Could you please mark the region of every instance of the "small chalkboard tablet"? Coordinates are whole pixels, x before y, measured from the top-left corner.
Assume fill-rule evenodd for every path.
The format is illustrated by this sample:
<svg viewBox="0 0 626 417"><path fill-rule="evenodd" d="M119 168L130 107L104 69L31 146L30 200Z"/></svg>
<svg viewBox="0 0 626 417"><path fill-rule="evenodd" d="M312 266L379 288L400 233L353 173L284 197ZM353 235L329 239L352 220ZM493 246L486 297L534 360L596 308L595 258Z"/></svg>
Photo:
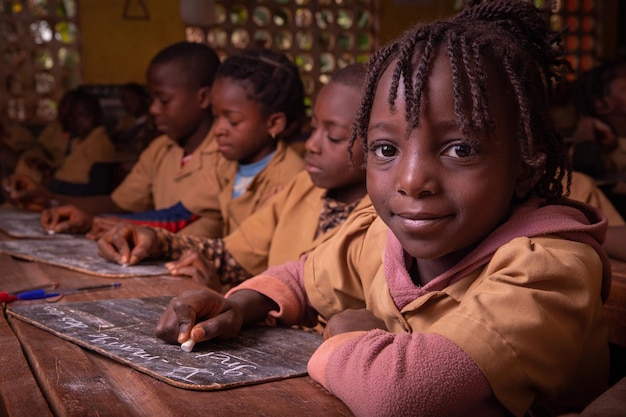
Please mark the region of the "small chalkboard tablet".
<svg viewBox="0 0 626 417"><path fill-rule="evenodd" d="M65 239L77 237L75 235L62 233L51 235L44 230L40 223L41 213L24 210L5 208L0 208L0 229L10 236L16 238L29 238L52 239Z"/></svg>
<svg viewBox="0 0 626 417"><path fill-rule="evenodd" d="M10 306L7 310L9 314L86 348L97 352L174 386L195 390L214 390L254 384L292 377L306 374L306 365L309 358L322 341L320 335L298 329L274 327L257 326L244 329L237 338L229 340L214 340L196 344L192 352L186 353L177 345L168 344L154 336L155 326L171 297L152 297L136 299L119 299L69 303Z"/></svg>
<svg viewBox="0 0 626 417"><path fill-rule="evenodd" d="M125 278L137 276L145 276L168 275L169 273L163 262L144 262L131 266L126 266L107 261L98 255L97 242L84 238L53 240L45 239L33 239L4 241L0 241L0 252L19 258L59 266L93 275L115 278Z"/></svg>

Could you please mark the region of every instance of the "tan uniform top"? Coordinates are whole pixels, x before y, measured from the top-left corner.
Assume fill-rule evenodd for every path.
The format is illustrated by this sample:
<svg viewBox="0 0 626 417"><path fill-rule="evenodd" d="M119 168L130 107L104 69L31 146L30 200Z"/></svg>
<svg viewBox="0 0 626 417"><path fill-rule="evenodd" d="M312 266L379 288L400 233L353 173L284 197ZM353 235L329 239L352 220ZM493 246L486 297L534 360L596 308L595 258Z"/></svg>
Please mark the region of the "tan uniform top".
<svg viewBox="0 0 626 417"><path fill-rule="evenodd" d="M5 136L0 137L0 141L4 142L7 147L16 153L20 153L36 145L35 139L29 130L25 127L16 123L11 122L4 124Z"/></svg>
<svg viewBox="0 0 626 417"><path fill-rule="evenodd" d="M115 159L116 153L114 146L106 132L105 128L101 126L94 129L82 140L73 139L70 145L70 153L66 156L61 165L54 173L54 178L58 180L72 183L85 184L89 182L89 173L94 164L100 162L110 162Z"/></svg>
<svg viewBox="0 0 626 417"><path fill-rule="evenodd" d="M192 212L203 217L180 232L192 235L188 228L194 228L193 233L205 236L216 236L206 230L215 232L218 224L222 226L222 236L226 236L236 230L247 217L265 204L300 172L304 169L305 164L301 157L293 150L279 142L277 149L267 166L257 174L242 194L236 198L232 198L234 184L239 164L235 161L228 160L220 154L211 169L203 170L201 179L195 183L193 190L185 194L182 200L183 205Z"/></svg>
<svg viewBox="0 0 626 417"><path fill-rule="evenodd" d="M450 340L466 352L481 368L498 400L516 415L522 416L533 403L541 409L540 403L579 406L588 402L606 386L608 374L607 326L604 316L600 293L601 288L602 264L596 251L588 245L551 236L515 238L497 250L488 264L442 290L428 292L409 303L400 312L391 296L383 263L387 242L388 229L372 208L348 219L333 238L310 253L304 265L304 281L309 301L322 316L329 317L348 308L368 308L375 316L384 320L389 331L396 333L417 332L438 334Z"/></svg>
<svg viewBox="0 0 626 417"><path fill-rule="evenodd" d="M595 184L592 178L579 172L572 172L572 180L569 198L586 203L602 211L607 217L609 226L621 226L625 225L625 221L610 201L600 189Z"/></svg>
<svg viewBox="0 0 626 417"><path fill-rule="evenodd" d="M176 142L165 135L156 138L140 155L138 160L130 172L111 195L112 200L120 207L131 212L138 212L163 209L170 207L180 202L185 194L202 179L202 171L214 166L217 149L213 140L213 135L210 131L206 138L191 155L191 159L183 165L184 150Z"/></svg>
<svg viewBox="0 0 626 417"><path fill-rule="evenodd" d="M252 216L245 220L238 229L224 238L225 246L228 251L245 270L253 275L259 274L270 266L278 265L291 260L296 260L304 253L312 249L333 236L339 227L334 228L314 239L318 226L318 221L324 205L324 195L327 190L314 185L307 171L302 171L280 192ZM353 213L357 213L361 210L372 205L369 199L366 195L354 209Z"/></svg>

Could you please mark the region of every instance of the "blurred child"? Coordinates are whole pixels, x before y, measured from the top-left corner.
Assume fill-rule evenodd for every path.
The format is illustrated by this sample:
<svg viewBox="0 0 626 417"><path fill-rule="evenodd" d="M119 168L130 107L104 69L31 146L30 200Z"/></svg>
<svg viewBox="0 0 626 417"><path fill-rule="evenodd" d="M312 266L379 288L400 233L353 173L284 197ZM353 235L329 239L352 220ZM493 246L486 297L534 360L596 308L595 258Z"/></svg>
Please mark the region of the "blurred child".
<svg viewBox="0 0 626 417"><path fill-rule="evenodd" d="M365 65L353 64L336 72L330 82L321 89L314 104L312 119L313 132L305 144L307 167L267 204L244 221L239 228L223 239L208 239L204 237L175 235L162 229L152 229L128 224L120 225L99 240L100 253L105 259L125 264L135 264L147 257L165 257L178 260L167 265L172 275L188 275L220 292L272 266L296 259L304 252L309 250L331 237L336 229L353 211L357 212L371 204L365 194L364 152L360 144L349 145L353 121L360 103L361 89L365 76Z"/></svg>
<svg viewBox="0 0 626 417"><path fill-rule="evenodd" d="M10 177L5 183L6 189L9 190L11 199L20 206L24 201L18 197L21 193L33 188L41 188L41 195L50 195L54 193L69 196L84 196L97 195L107 191L108 185L108 172L98 169L98 163L109 162L115 160L115 149L102 123L102 111L98 98L84 91L78 90L71 93L72 99L68 101L67 117L64 121L68 124L63 128L68 133L70 140L67 150L61 164L54 172L51 179L43 178L40 186L31 177L17 174ZM41 205L36 200L33 209L41 209ZM27 201L25 206L29 206Z"/></svg>
<svg viewBox="0 0 626 417"><path fill-rule="evenodd" d="M172 343L234 337L242 325L265 320L286 325L306 323L318 313L328 319L324 342L308 362L309 375L346 403L356 416L459 416L552 415L580 409L606 388L608 373L607 329L602 302L609 293L610 267L601 246L607 220L589 206L563 198L562 178L568 175L566 150L549 117L546 100L562 56L558 35L548 28L549 6L541 12L527 1L471 1L456 17L414 27L371 58L362 105L356 117L354 137L364 137L367 154L367 190L376 211L349 218L331 238L297 262L285 263L246 281L223 297L209 290L193 291L173 299L156 327L156 335Z"/></svg>
<svg viewBox="0 0 626 417"><path fill-rule="evenodd" d="M21 155L14 172L15 174L29 176L36 182L40 184L48 181L50 175L61 166L65 158L69 151L70 139L70 121L74 105L72 104L73 98L77 96L79 90L70 90L63 95L59 102L56 120L48 124L37 137L36 145L27 150Z"/></svg>
<svg viewBox="0 0 626 417"><path fill-rule="evenodd" d="M118 217L138 224L162 227L174 232L184 229L185 233L211 237L224 236L235 230L250 215L262 206L304 168L304 162L294 150L286 146L285 141L288 137L299 133L304 116L304 92L298 69L284 54L265 49L243 51L226 59L218 69L211 94L213 114L215 119L213 130L218 151L216 161L204 167L200 177L182 197L180 202L167 209Z"/></svg>
<svg viewBox="0 0 626 417"><path fill-rule="evenodd" d="M590 142L597 143L601 151L604 174L612 174L618 172L626 172L626 59L603 63L581 75L575 84L573 96L578 109L582 116L574 136L575 142Z"/></svg>
<svg viewBox="0 0 626 417"><path fill-rule="evenodd" d="M17 164L20 154L34 145L35 139L29 130L17 123L9 120L0 120L0 163L0 178L4 178L12 174Z"/></svg>
<svg viewBox="0 0 626 417"><path fill-rule="evenodd" d="M124 114L117 124L114 132L112 136L119 153L128 158L132 158L136 155L140 154L159 133L149 113L150 101L150 96L143 86L131 82L123 85L120 92L120 97L124 110Z"/></svg>
<svg viewBox="0 0 626 417"><path fill-rule="evenodd" d="M146 76L152 99L150 111L163 135L152 141L122 183L109 195L80 199L43 193L38 189L28 186L22 187L23 191L15 190L12 197L18 201L38 200L43 207L58 206L42 213L42 224L49 230L80 233L88 231L92 225L94 215L109 213L139 212L170 207L179 202L192 183L200 181L200 171L214 163L216 148L210 132L213 120L211 113L211 89L220 60L209 46L187 42L180 42L164 48L150 62Z"/></svg>

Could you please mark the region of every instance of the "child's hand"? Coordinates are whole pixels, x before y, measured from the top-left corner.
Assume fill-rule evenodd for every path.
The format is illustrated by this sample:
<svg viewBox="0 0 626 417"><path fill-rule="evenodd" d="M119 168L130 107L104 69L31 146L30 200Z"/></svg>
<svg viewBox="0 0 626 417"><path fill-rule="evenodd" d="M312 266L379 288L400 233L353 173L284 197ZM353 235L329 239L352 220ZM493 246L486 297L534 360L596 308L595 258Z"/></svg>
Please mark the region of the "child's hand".
<svg viewBox="0 0 626 417"><path fill-rule="evenodd" d="M33 211L40 211L49 206L52 199L52 195L46 188L41 185L36 183L32 178L22 175L13 175L4 179L2 183L3 190L7 195L8 200L13 204L27 209Z"/></svg>
<svg viewBox="0 0 626 417"><path fill-rule="evenodd" d="M120 222L113 227L98 239L98 253L103 259L125 265L133 265L150 256L158 256L156 248L156 236L153 230L148 227L140 226L125 222Z"/></svg>
<svg viewBox="0 0 626 417"><path fill-rule="evenodd" d="M91 226L91 230L86 234L86 238L97 241L109 231L119 224L120 220L115 218L107 217L94 217Z"/></svg>
<svg viewBox="0 0 626 417"><path fill-rule="evenodd" d="M43 210L40 218L40 222L43 228L49 233L84 233L90 230L93 218L94 217L71 205L66 205Z"/></svg>
<svg viewBox="0 0 626 417"><path fill-rule="evenodd" d="M323 333L324 339L343 333L354 331L365 331L375 329L380 329L387 330L387 329L383 321L379 319L366 309L348 309L331 317L326 326Z"/></svg>
<svg viewBox="0 0 626 417"><path fill-rule="evenodd" d="M217 275L214 263L196 249L189 249L183 253L177 261L167 263L166 266L171 274L175 276L185 275L190 276L193 280L202 284L218 292L222 292L221 282Z"/></svg>
<svg viewBox="0 0 626 417"><path fill-rule="evenodd" d="M217 337L224 338L234 338L239 332L243 324L243 314L238 306L214 291L206 289L185 292L181 296L173 298L157 324L155 332L156 336L170 343L182 343L191 338L197 343Z"/></svg>

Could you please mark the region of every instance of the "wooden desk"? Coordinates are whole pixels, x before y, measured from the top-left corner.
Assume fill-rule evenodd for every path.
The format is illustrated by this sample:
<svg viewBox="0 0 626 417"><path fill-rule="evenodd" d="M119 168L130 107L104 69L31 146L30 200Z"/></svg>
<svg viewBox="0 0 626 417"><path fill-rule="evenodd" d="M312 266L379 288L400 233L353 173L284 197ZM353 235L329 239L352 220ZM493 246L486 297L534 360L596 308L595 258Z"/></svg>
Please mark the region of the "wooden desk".
<svg viewBox="0 0 626 417"><path fill-rule="evenodd" d="M187 390L174 387L99 354L81 347L22 321L5 315L0 318L0 415L17 416L173 416L237 416L252 415L281 416L352 416L345 405L308 377L295 378L227 390L205 392ZM53 266L17 260L0 253L0 281L3 290L10 291L57 280L63 287L109 283L111 279L88 275ZM197 284L188 279L164 276L156 277L124 279L122 287L115 290L77 294L65 297L61 302L81 301L108 298L131 298L166 295L173 296L187 289L198 288ZM18 301L14 303L33 303L42 301Z"/></svg>

